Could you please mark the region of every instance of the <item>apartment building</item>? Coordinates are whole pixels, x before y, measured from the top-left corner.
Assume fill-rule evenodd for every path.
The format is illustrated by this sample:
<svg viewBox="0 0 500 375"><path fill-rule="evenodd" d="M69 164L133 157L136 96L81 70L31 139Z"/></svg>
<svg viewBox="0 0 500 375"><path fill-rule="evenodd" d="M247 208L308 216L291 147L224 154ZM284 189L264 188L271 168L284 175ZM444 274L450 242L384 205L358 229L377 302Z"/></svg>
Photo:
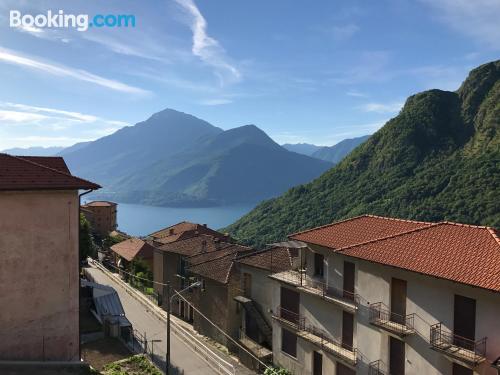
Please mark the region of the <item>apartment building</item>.
<svg viewBox="0 0 500 375"><path fill-rule="evenodd" d="M304 261L297 269L273 274L273 345L275 362L289 369L295 374L394 374L458 375L473 374L490 375L497 374L498 365L495 361L500 355L500 327L498 320L500 309L500 242L495 229L446 222L434 223L419 222L365 215L292 235L292 239L306 244Z"/></svg>
<svg viewBox="0 0 500 375"><path fill-rule="evenodd" d="M79 226L79 189L90 190L99 189L98 185L71 175L63 159L59 157L16 157L0 153L0 360L39 361L79 361L79 250L78 246Z"/></svg>
<svg viewBox="0 0 500 375"><path fill-rule="evenodd" d="M106 237L117 228L117 204L109 201L93 201L82 205L82 212L90 223L94 233L102 239Z"/></svg>

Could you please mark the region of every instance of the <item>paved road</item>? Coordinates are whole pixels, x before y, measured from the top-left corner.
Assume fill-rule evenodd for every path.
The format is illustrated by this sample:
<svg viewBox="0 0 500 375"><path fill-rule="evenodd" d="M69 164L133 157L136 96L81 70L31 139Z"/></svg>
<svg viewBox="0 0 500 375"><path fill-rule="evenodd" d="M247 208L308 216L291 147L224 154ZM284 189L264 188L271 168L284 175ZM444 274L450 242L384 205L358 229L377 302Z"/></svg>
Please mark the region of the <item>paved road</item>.
<svg viewBox="0 0 500 375"><path fill-rule="evenodd" d="M165 365L166 341L166 324L157 318L150 312L139 302L127 293L123 287L100 270L96 268L88 268L88 272L92 275L96 282L111 286L117 291L125 311L127 317L135 329L142 333L146 332L148 340L155 339L159 339L163 342L154 344L154 353L160 361L163 369ZM171 360L173 365L180 369L179 373L189 375L217 375L205 362L172 333L171 338Z"/></svg>

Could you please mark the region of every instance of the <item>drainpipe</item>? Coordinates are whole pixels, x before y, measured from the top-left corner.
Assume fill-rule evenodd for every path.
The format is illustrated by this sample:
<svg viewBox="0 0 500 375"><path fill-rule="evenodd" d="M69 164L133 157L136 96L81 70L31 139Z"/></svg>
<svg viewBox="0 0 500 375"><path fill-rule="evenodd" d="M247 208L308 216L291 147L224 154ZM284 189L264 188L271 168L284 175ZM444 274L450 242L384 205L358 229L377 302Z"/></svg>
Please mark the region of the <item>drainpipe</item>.
<svg viewBox="0 0 500 375"><path fill-rule="evenodd" d="M78 222L77 240L78 252L77 261L78 269L77 267L78 273L78 344L79 358L81 362L82 357L81 348L81 338L80 315L80 311L81 307L80 304L81 298L80 275L80 260L81 256L80 241L80 226L81 204L81 198L85 195L91 193L94 189L89 190L79 194L78 205L78 217L77 224Z"/></svg>

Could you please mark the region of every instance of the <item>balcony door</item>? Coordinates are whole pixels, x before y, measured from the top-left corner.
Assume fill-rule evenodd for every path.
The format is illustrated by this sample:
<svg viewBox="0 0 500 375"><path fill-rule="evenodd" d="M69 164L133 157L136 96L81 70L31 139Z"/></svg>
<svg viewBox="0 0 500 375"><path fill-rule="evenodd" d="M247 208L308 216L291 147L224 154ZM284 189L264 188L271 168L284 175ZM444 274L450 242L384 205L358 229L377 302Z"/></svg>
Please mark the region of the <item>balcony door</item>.
<svg viewBox="0 0 500 375"><path fill-rule="evenodd" d="M392 278L391 285L391 321L401 324L405 324L406 309L407 291L407 284L405 280L401 280L396 278Z"/></svg>
<svg viewBox="0 0 500 375"><path fill-rule="evenodd" d="M322 375L323 373L323 365L322 367L323 362L323 358L322 354L316 351L313 351L313 375Z"/></svg>
<svg viewBox="0 0 500 375"><path fill-rule="evenodd" d="M281 317L291 322L298 324L299 322L299 314L300 296L299 292L283 287L281 287L280 295L281 313Z"/></svg>
<svg viewBox="0 0 500 375"><path fill-rule="evenodd" d="M473 375L473 370L462 366L456 363L453 363L453 369L452 374L455 375Z"/></svg>
<svg viewBox="0 0 500 375"><path fill-rule="evenodd" d="M318 253L314 253L314 276L318 278L323 279L324 275L324 257L323 255Z"/></svg>
<svg viewBox="0 0 500 375"><path fill-rule="evenodd" d="M390 357L389 366L389 373L392 375L405 375L405 343L391 336L389 338L390 342L389 353Z"/></svg>
<svg viewBox="0 0 500 375"><path fill-rule="evenodd" d="M344 365L339 362L338 361L336 366L337 368L336 374L339 375L355 375L356 373L356 371Z"/></svg>
<svg viewBox="0 0 500 375"><path fill-rule="evenodd" d="M354 319L354 315L345 311L343 311L342 330L342 347L352 351L353 345L353 339Z"/></svg>
<svg viewBox="0 0 500 375"><path fill-rule="evenodd" d="M455 295L454 304L454 344L470 350L474 350L475 331L476 315L476 301L470 298L458 295Z"/></svg>
<svg viewBox="0 0 500 375"><path fill-rule="evenodd" d="M354 263L344 261L343 287L343 294L344 298L350 299L354 299L355 283L355 267Z"/></svg>

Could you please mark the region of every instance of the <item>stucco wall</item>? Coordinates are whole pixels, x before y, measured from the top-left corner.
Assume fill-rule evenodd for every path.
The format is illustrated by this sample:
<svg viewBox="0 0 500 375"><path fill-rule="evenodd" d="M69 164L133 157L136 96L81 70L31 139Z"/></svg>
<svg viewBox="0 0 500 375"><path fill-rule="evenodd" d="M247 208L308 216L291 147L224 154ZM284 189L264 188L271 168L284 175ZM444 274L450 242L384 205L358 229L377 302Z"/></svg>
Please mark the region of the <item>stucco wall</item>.
<svg viewBox="0 0 500 375"><path fill-rule="evenodd" d="M78 273L78 196L76 191L48 191L46 192L0 192L0 353L0 359L9 360L59 360L64 361L79 360Z"/></svg>
<svg viewBox="0 0 500 375"><path fill-rule="evenodd" d="M246 273L250 274L252 282L251 289L251 298L257 305L265 320L271 325L271 315L269 311L272 307L272 291L269 285L270 280L268 276L270 273L268 271L245 265L241 264L239 265L241 272L241 278L243 278L243 274ZM243 290L239 293L243 296ZM241 290L244 285L240 285ZM244 322L244 316L242 320Z"/></svg>

